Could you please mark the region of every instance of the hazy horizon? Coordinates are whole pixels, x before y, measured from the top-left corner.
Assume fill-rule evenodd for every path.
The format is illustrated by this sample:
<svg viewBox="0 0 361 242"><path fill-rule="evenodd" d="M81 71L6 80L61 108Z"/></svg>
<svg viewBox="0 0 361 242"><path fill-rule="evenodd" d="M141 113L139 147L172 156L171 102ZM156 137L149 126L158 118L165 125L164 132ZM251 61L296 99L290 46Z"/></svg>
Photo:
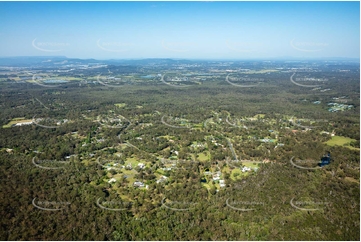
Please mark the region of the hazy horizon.
<svg viewBox="0 0 361 242"><path fill-rule="evenodd" d="M348 57L294 57L290 56L282 57L255 58L250 57L248 58L186 58L158 57L152 58L154 57L144 58L81 58L77 57L57 56L45 56L35 55L33 56L0 56L1 59L22 58L62 58L71 59L88 60L111 61L109 60L120 61L143 60L151 59L158 60L164 59L175 60L203 61L342 61L346 60L353 61L360 61L360 58L354 57L356 58Z"/></svg>

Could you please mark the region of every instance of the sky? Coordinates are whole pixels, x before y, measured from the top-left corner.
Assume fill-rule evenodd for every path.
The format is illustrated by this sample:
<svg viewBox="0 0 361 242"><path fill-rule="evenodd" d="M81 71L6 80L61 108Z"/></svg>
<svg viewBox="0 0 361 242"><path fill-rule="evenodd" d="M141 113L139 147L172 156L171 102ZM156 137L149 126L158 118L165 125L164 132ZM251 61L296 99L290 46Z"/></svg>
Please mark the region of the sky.
<svg viewBox="0 0 361 242"><path fill-rule="evenodd" d="M330 58L335 57L360 58L360 2L204 2L0 2L0 56L66 56L71 58L118 59L158 58L219 59L285 58Z"/></svg>

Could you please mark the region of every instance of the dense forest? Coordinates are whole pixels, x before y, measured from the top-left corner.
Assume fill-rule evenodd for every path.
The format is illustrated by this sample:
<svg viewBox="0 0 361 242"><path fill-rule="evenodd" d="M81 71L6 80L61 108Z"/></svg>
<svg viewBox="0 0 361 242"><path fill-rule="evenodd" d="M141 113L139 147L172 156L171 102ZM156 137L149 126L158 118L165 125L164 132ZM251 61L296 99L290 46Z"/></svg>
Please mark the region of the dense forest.
<svg viewBox="0 0 361 242"><path fill-rule="evenodd" d="M174 81L177 74L171 67L167 78L158 76L150 80L140 81L136 78L116 87L109 81L96 82L96 76L106 72L100 68L87 73L67 73L87 81L76 81L45 87L30 82L16 83L7 77L0 84L0 170L1 183L0 192L0 240L7 240L360 240L360 157L359 68L350 74L336 73L334 67L327 65L320 72L301 74L330 80L323 87L331 90L322 92L316 89L294 85L290 80L291 72L256 73L247 77L260 82L256 86L246 87L236 86L224 81L227 75L208 76L203 73ZM111 65L108 70L120 76L138 72L138 76L150 73L149 67ZM352 108L336 112L329 112L330 103L343 98ZM317 163L327 151L331 154L332 164L319 168ZM226 186L220 186L219 181L210 178L205 171L220 172ZM30 120L31 124L6 127L15 118ZM330 142L334 137L350 141L341 145L334 145ZM247 162L257 168L248 172L241 171ZM143 183L146 187L136 187L137 182ZM303 168L295 166L292 159ZM166 181L158 182L163 176Z"/></svg>

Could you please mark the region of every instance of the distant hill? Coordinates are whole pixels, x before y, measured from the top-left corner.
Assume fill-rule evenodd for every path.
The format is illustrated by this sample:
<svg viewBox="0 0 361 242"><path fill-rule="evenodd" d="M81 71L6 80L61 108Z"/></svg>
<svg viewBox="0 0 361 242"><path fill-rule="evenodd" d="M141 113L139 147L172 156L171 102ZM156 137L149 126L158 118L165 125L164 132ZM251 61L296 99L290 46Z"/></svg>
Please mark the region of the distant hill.
<svg viewBox="0 0 361 242"><path fill-rule="evenodd" d="M208 62L221 61L214 59L206 59L200 60L193 59L161 58L130 59L111 59L103 60L91 59L69 58L65 56L20 56L16 57L0 57L0 66L24 67L31 66L36 66L49 67L56 66L60 64L90 64L94 63L98 64L119 65L131 65L135 66L144 65L162 65L164 66L178 64L192 64L202 62ZM356 58L341 58L337 57L333 58L310 58L288 57L279 57L275 58L255 59L242 59L222 60L225 61L292 61L296 62L301 61L319 61L342 62L349 62L360 63L360 59Z"/></svg>

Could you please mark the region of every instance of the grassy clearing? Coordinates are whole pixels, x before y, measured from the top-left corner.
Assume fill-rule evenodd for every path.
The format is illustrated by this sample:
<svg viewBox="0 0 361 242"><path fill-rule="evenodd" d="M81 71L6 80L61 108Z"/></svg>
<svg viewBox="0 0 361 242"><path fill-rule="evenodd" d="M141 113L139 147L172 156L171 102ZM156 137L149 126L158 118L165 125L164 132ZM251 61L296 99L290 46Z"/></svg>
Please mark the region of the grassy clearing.
<svg viewBox="0 0 361 242"><path fill-rule="evenodd" d="M137 180L134 176L138 173L134 170L127 170L123 169L122 171L123 171L122 177L123 176L125 175L129 177L125 179L128 181L128 186L131 187L133 186L133 183Z"/></svg>
<svg viewBox="0 0 361 242"><path fill-rule="evenodd" d="M113 104L117 107L122 108L126 106L128 104L124 103L115 103L117 104Z"/></svg>
<svg viewBox="0 0 361 242"><path fill-rule="evenodd" d="M120 173L113 175L113 178L118 179L116 180L120 180L124 175L123 173Z"/></svg>
<svg viewBox="0 0 361 242"><path fill-rule="evenodd" d="M327 141L326 144L332 146L338 145L341 146L345 144L352 142L350 141L354 141L356 140L347 137L339 136L334 136L330 139L332 140Z"/></svg>
<svg viewBox="0 0 361 242"><path fill-rule="evenodd" d="M133 176L137 174L137 171L134 170L130 170L122 169L122 173L125 175L129 176Z"/></svg>
<svg viewBox="0 0 361 242"><path fill-rule="evenodd" d="M351 182L360 184L358 183L361 183L357 180L351 177L345 177L345 180Z"/></svg>
<svg viewBox="0 0 361 242"><path fill-rule="evenodd" d="M121 200L122 199L124 201L133 201L129 198L130 197L122 193L118 193L118 194Z"/></svg>
<svg viewBox="0 0 361 242"><path fill-rule="evenodd" d="M222 173L231 173L231 168L230 170L229 166L225 166L224 168L223 166Z"/></svg>
<svg viewBox="0 0 361 242"><path fill-rule="evenodd" d="M174 139L176 137L174 136L166 135L164 136L159 136L159 138L164 138L168 140L170 139Z"/></svg>
<svg viewBox="0 0 361 242"><path fill-rule="evenodd" d="M249 175L250 173L249 171L245 172L242 172L242 170L238 168L236 168L232 170L230 177L233 181L235 181ZM234 176L236 175L234 174L240 174L238 175Z"/></svg>
<svg viewBox="0 0 361 242"><path fill-rule="evenodd" d="M236 168L232 170L231 173L230 178L234 181L235 181L243 176L243 173L240 169ZM236 176L234 175L238 173L238 174L240 175Z"/></svg>
<svg viewBox="0 0 361 242"><path fill-rule="evenodd" d="M20 117L18 118L14 118L11 120L16 121L24 120L26 118L24 117Z"/></svg>
<svg viewBox="0 0 361 242"><path fill-rule="evenodd" d="M210 159L210 155L209 151L207 151L207 155L206 155L202 152L203 153L198 153L198 160L201 161L209 161Z"/></svg>
<svg viewBox="0 0 361 242"><path fill-rule="evenodd" d="M19 118L14 118L7 124L2 126L2 128L9 128L13 125L19 123L31 122L33 120L31 119L25 119L25 117L21 117Z"/></svg>
<svg viewBox="0 0 361 242"><path fill-rule="evenodd" d="M193 127L196 128L203 128L203 123L197 123L199 124L194 124Z"/></svg>
<svg viewBox="0 0 361 242"><path fill-rule="evenodd" d="M259 167L258 164L260 163L246 162L242 162L243 165L250 168L258 168Z"/></svg>
<svg viewBox="0 0 361 242"><path fill-rule="evenodd" d="M253 117L255 118L264 118L265 116L265 114L258 114Z"/></svg>
<svg viewBox="0 0 361 242"><path fill-rule="evenodd" d="M127 158L125 162L125 165L131 164L134 169L138 164L138 163L142 163L146 165L146 164L150 162L146 162L145 160L138 159L137 157L132 156L132 157Z"/></svg>
<svg viewBox="0 0 361 242"><path fill-rule="evenodd" d="M337 136L333 136L331 139L326 142L325 143L330 146L342 146L346 147L350 149L359 150L358 148L353 147L349 145L347 145L351 142L356 141L355 139L347 138L349 137Z"/></svg>
<svg viewBox="0 0 361 242"><path fill-rule="evenodd" d="M202 187L203 186L207 189L209 190L211 187L208 183L202 183Z"/></svg>
<svg viewBox="0 0 361 242"><path fill-rule="evenodd" d="M155 173L155 175L159 174L160 175L165 175L165 171L161 169L157 169Z"/></svg>

